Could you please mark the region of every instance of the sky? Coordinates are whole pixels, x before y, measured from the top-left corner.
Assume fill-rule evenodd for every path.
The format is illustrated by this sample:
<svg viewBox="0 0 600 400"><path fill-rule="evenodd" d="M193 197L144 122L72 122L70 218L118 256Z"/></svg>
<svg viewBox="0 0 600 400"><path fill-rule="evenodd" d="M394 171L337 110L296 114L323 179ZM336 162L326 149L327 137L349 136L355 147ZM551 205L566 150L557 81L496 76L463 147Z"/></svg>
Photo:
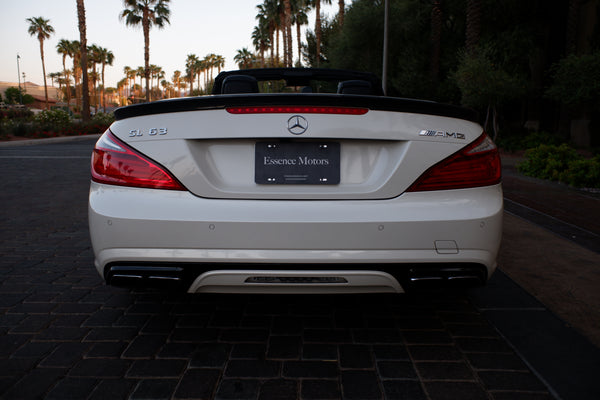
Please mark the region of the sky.
<svg viewBox="0 0 600 400"><path fill-rule="evenodd" d="M162 67L166 78L170 80L175 70L185 71L185 61L188 54L195 54L200 58L212 53L226 57L225 70L238 69L233 59L238 49L247 48L254 52L251 35L256 23L257 5L262 4L262 0L170 0L170 25L166 25L164 29L152 28L150 32L150 63ZM25 71L26 81L44 85L38 37L29 35L27 18L40 16L48 20L56 32L44 44L46 74L63 71L62 56L56 52L56 46L60 39L79 40L76 0L0 0L0 81L17 82L18 74L17 53L20 57L19 62L21 77ZM124 77L123 68L128 66L134 69L144 65L143 34L141 27L128 27L118 17L124 8L122 0L85 0L88 45L94 44L112 51L115 57L112 68L107 66L105 76L107 87L115 87L117 82ZM337 2L331 2L336 4L322 6L322 13L331 16L337 14ZM309 29L314 29L314 10L309 15ZM67 57L67 68L72 68L72 60ZM294 54L297 54L295 37L294 33Z"/></svg>

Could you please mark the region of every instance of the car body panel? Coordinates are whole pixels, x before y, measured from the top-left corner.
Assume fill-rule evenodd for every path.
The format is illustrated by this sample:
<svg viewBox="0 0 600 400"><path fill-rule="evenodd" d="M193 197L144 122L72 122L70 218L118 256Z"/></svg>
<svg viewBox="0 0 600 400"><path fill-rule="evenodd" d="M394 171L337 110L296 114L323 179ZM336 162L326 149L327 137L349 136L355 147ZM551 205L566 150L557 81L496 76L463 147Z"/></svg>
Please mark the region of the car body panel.
<svg viewBox="0 0 600 400"><path fill-rule="evenodd" d="M117 187L93 183L90 194L90 222L98 272L104 275L106 266L116 262L171 262L212 264L215 269L223 269L219 264L259 264L267 262L287 265L292 271L297 264L354 264L375 263L396 264L456 262L485 264L489 275L494 271L501 233L502 213L501 189L499 185L480 189L459 189L465 192L459 198L448 191L432 193L406 193L397 198L387 200L321 201L286 201L202 199L185 192ZM449 242L456 244L456 250L443 248Z"/></svg>

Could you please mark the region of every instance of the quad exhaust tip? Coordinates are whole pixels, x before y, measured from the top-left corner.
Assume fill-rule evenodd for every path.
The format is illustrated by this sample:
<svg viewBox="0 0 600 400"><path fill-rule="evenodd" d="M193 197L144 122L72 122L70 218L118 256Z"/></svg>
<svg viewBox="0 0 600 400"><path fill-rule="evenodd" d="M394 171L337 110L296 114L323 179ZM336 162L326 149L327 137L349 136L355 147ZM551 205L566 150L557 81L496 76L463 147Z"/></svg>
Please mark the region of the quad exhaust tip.
<svg viewBox="0 0 600 400"><path fill-rule="evenodd" d="M151 287L177 285L182 284L184 279L184 269L180 267L158 266L113 266L108 269L106 276L106 282L110 285L122 287L128 287L147 286Z"/></svg>

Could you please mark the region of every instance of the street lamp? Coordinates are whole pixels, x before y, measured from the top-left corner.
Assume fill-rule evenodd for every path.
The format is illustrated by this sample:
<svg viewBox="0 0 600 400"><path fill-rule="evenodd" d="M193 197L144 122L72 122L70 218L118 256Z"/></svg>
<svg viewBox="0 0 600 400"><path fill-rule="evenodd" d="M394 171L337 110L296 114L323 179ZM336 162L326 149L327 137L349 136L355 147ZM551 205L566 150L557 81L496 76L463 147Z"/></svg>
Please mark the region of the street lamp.
<svg viewBox="0 0 600 400"><path fill-rule="evenodd" d="M21 87L20 76L20 62L19 64L20 58L20 56L17 52L17 58L18 76L18 82L19 90L20 104L23 104Z"/></svg>

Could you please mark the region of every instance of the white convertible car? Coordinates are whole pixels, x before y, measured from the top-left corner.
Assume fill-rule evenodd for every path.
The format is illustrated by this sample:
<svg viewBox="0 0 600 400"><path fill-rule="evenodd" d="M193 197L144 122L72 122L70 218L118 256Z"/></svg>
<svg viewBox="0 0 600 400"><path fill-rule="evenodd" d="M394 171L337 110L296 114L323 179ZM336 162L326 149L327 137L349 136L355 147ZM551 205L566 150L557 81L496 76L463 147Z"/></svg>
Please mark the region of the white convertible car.
<svg viewBox="0 0 600 400"><path fill-rule="evenodd" d="M125 107L115 111L116 120L97 142L92 157L92 179L89 200L89 223L97 270L108 284L122 286L169 286L189 292L328 293L401 292L431 285L484 284L494 271L501 238L503 205L500 161L497 148L478 123L472 111L439 103L384 96L375 75L348 71L316 69L259 69L223 72L216 78L212 96L175 99Z"/></svg>

